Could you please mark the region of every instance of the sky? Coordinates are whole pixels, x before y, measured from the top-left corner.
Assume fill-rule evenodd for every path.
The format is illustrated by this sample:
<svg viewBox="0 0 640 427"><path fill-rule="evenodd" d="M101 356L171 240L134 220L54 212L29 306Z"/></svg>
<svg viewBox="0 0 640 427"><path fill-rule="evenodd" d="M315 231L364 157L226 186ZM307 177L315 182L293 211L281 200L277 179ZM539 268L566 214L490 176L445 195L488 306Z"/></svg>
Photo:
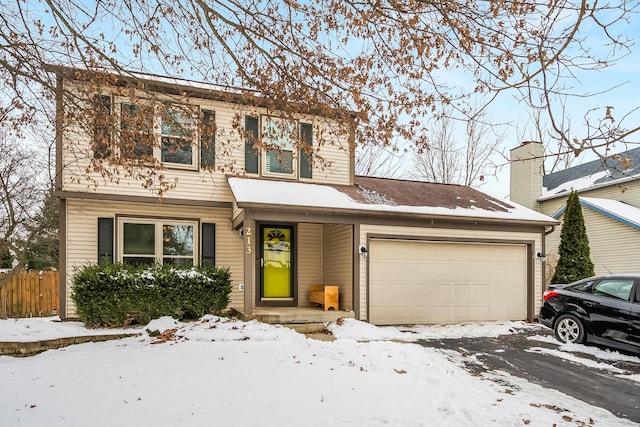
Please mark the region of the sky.
<svg viewBox="0 0 640 427"><path fill-rule="evenodd" d="M337 340L320 342L281 326L209 316L185 324L164 316L139 329L140 337L76 345L23 358L0 356L0 417L3 427L24 426L198 426L224 425L245 426L449 426L566 426L587 425L616 427L636 425L605 410L496 370L474 375L462 367L475 361L473 356L464 358L457 352L414 345L415 340L506 335L520 329L531 331L529 352L550 352L588 367L602 369L612 375L622 375L605 361L622 360L640 364L640 358L584 346L559 345L554 349L541 349L540 342L556 342L537 325L513 322L403 328L378 327L352 319L327 325ZM0 341L30 341L99 333L119 333L123 330L88 330L78 322L61 322L56 318L0 320ZM584 354L594 354L602 361L596 366ZM629 376L630 380L640 382L640 376ZM147 331L165 332L153 337Z"/></svg>
<svg viewBox="0 0 640 427"><path fill-rule="evenodd" d="M640 93L640 45L637 39L640 34L640 16L634 14L629 24L621 28L622 33L635 41L631 49L631 53L609 68L599 71L587 71L576 74L576 79L571 83L576 92L594 94L588 97L576 97L567 99L567 115L577 136L585 134L584 117L591 110L596 108L590 116L591 120L603 117L605 106L613 106L612 114L618 122L623 121L626 128L640 127L640 103L637 98ZM489 115L497 122L505 119L511 124L505 128L507 136L502 148L505 154L511 149L516 147L522 142L520 136L531 137L531 125L528 115L520 104L509 95L498 99L489 110ZM486 182L477 188L498 198L509 197L509 170L508 166L499 169L496 177L487 176ZM637 133L628 140L635 145L626 146L620 143L613 147L611 154L619 153L640 143L640 134ZM592 153L586 152L572 160L572 165L584 163L598 158ZM586 32L586 40L597 47L598 41L591 37L587 27ZM498 163L505 165L505 159Z"/></svg>
<svg viewBox="0 0 640 427"><path fill-rule="evenodd" d="M614 66L603 71L578 72L575 76L575 80L567 83L575 93L601 94L590 98L577 97L567 100L569 117L578 136L585 133L580 127L584 114L597 107L601 116L604 106L614 106L613 113L619 123L627 112L631 111L639 106L640 83L637 77L640 73L640 47L636 43L632 48L631 54ZM495 126L497 132L505 135L500 154L493 159L499 167L496 171L496 176L490 173L485 175L484 183L477 188L499 198L509 197L509 170L506 159L502 155L508 156L508 151L518 145L524 137L529 139L531 127L528 114L523 105L513 98L513 95L507 92L499 96L487 111L487 119L495 123L500 123L504 126ZM605 56L612 48L599 36L599 32L589 22L585 22L579 34L585 40L584 45ZM453 70L447 70L439 77L439 81L463 88L474 84L469 76L457 73ZM640 15L632 14L629 22L622 23L614 29L634 39L640 34ZM50 23L50 14L42 13L47 6L38 2L29 2L28 6L29 10L42 18L45 23ZM128 36L117 28L104 28L97 25L91 28L94 32L103 31L110 34L124 44ZM627 127L640 123L640 112L636 111L632 116L626 119ZM593 160L594 156L587 153L576 159L574 163ZM401 169L410 169L411 156L406 156ZM613 152L623 151L625 147L618 145ZM403 178L409 178L407 170L400 174ZM132 67L141 66L130 58ZM640 142L640 136L636 136L633 141ZM162 67L158 66L157 72L162 74ZM166 43L176 43L173 38Z"/></svg>
<svg viewBox="0 0 640 427"><path fill-rule="evenodd" d="M620 32L634 40L630 54L621 58L612 66L603 70L576 72L575 79L567 83L573 92L590 95L580 97L576 96L565 100L566 106L566 118L571 124L571 130L579 138L588 133L584 125L586 114L591 122L604 117L607 106L613 106L612 114L618 124L622 122L627 129L640 126L640 104L638 96L640 91L640 46L636 40L640 32L640 16L634 14L628 23L616 27ZM493 129L499 135L503 135L503 141L492 159L497 167L484 175L484 181L476 183L474 187L499 199L509 198L509 169L508 162L509 150L514 148L524 141L536 140L532 121L526 106L515 98L513 92L505 92L498 96L489 106L486 111L486 120L494 124ZM603 40L598 38L593 27L585 26L583 33L587 45L605 55L612 48ZM474 83L467 76L450 69L440 76L440 80L455 86L464 87ZM412 180L412 153L403 156L397 167L396 177ZM616 144L609 154L619 153L640 143L640 132L627 139L632 145ZM577 158L573 158L571 166L597 159L596 153L585 151ZM455 138L461 142L465 139L463 124L456 131ZM549 167L553 159L549 159L546 166ZM546 155L553 154L547 150Z"/></svg>

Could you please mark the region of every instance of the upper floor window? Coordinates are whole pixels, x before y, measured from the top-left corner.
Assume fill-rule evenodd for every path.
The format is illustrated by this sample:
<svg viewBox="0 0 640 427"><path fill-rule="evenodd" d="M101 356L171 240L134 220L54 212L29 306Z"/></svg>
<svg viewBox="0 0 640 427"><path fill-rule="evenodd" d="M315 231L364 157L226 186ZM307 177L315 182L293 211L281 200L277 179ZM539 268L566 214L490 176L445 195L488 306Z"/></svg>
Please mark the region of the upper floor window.
<svg viewBox="0 0 640 427"><path fill-rule="evenodd" d="M127 103L120 103L120 142L119 146L122 156L128 158L135 158L143 160L151 160L154 154L155 137L154 136L154 116L155 112L153 106L144 104L142 105Z"/></svg>
<svg viewBox="0 0 640 427"><path fill-rule="evenodd" d="M144 104L120 103L120 128L121 148L126 156L144 160L156 159L161 162L191 168L197 168L197 150L193 149L195 139L195 126L194 113L181 106Z"/></svg>
<svg viewBox="0 0 640 427"><path fill-rule="evenodd" d="M195 165L194 155L195 151L192 147L194 139L194 124L193 115L183 111L170 108L163 108L160 116L161 124L161 160L162 162L186 165Z"/></svg>
<svg viewBox="0 0 640 427"><path fill-rule="evenodd" d="M313 129L311 124L298 122L293 120L269 116L256 117L245 116L245 129L247 136L245 143L245 170L249 173L258 173L268 176L286 176L306 178L312 178L312 165Z"/></svg>
<svg viewBox="0 0 640 427"><path fill-rule="evenodd" d="M142 103L121 102L114 104L110 96L97 96L94 103L95 110L93 142L94 158L108 158L115 155L128 159L135 159L151 163L157 161L180 168L197 169L200 154L200 167L214 166L215 117L212 111L198 109L184 105L152 103ZM199 153L198 142L203 143L204 153ZM114 120L116 125L117 134L110 130ZM202 115L197 122L198 114ZM113 121L107 118L114 117ZM117 143L113 143L114 138Z"/></svg>
<svg viewBox="0 0 640 427"><path fill-rule="evenodd" d="M262 141L264 145L263 156L264 174L294 175L296 171L294 164L293 154L294 140L298 137L296 123L289 120L268 116L264 116L262 122Z"/></svg>

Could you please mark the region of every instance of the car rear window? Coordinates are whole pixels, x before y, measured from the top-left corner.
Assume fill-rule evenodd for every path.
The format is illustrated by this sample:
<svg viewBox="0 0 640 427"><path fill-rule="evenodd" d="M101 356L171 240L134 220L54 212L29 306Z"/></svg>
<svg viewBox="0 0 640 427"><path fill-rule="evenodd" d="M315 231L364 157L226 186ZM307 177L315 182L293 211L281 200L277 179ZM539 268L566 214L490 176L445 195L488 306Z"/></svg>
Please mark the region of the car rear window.
<svg viewBox="0 0 640 427"><path fill-rule="evenodd" d="M579 283L575 285L571 286L571 289L577 291L583 292L587 292L591 286L594 282L595 281L587 281L585 282Z"/></svg>

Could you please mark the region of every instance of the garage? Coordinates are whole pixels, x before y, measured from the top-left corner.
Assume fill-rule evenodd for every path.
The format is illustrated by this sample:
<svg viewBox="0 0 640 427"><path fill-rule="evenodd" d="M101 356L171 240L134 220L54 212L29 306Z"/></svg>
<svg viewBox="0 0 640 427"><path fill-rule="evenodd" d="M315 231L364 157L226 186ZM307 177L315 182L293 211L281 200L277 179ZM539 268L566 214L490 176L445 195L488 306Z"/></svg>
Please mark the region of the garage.
<svg viewBox="0 0 640 427"><path fill-rule="evenodd" d="M523 244L452 242L380 239L370 239L369 244L369 321L376 325L458 323L468 321L490 321L521 320L527 318L527 246Z"/></svg>

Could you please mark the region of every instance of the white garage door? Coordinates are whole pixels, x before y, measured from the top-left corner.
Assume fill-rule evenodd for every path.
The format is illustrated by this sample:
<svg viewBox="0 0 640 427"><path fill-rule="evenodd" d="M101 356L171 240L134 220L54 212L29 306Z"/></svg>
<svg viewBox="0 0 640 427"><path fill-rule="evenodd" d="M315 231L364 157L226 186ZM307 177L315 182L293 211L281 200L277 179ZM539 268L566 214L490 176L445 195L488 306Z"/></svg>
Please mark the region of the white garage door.
<svg viewBox="0 0 640 427"><path fill-rule="evenodd" d="M468 321L522 320L527 318L527 261L525 245L456 243L391 240L371 240L369 247L369 314L371 323L380 325L401 324L424 324L457 323Z"/></svg>

